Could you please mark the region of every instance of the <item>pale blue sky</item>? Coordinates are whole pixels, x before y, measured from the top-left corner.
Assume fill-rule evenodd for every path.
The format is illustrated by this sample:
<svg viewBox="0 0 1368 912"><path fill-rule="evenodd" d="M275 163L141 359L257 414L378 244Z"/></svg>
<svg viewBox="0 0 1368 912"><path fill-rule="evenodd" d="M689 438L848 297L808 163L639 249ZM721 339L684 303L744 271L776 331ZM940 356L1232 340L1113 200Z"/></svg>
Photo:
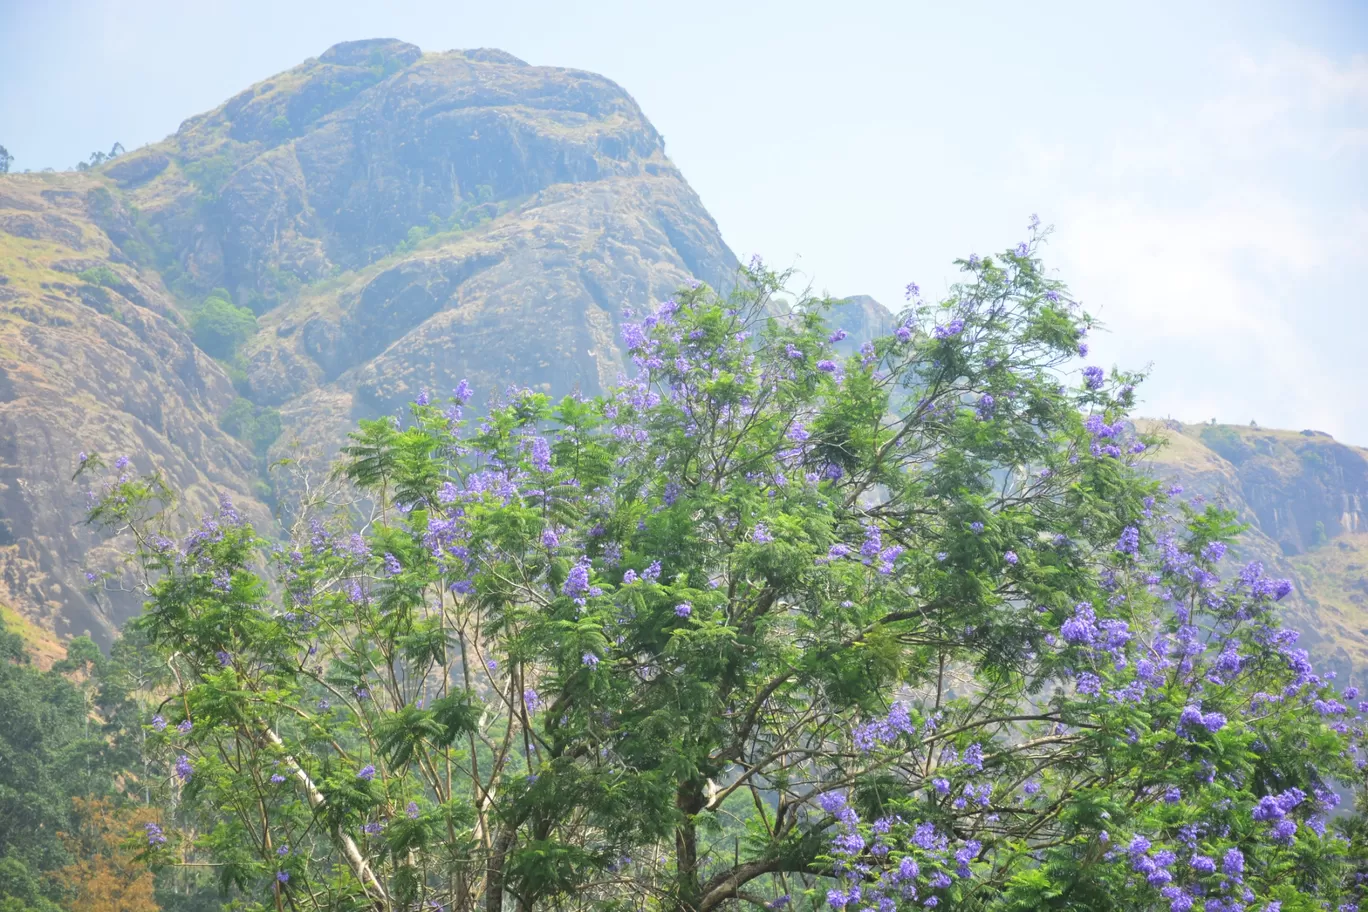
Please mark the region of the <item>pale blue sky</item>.
<svg viewBox="0 0 1368 912"><path fill-rule="evenodd" d="M535 63L595 70L619 82L638 100L738 254L801 267L820 290L873 294L895 310L907 281L943 291L955 256L1007 247L1020 239L1031 211L1059 228L1045 256L1111 329L1094 345L1094 361L1153 368L1144 413L1323 430L1368 446L1368 2L1015 3L705 2L304 2L245 0L221 3L0 0L0 138L21 168L65 167L118 139L130 148L173 132L181 120L344 39L398 37L430 50L491 45Z"/></svg>

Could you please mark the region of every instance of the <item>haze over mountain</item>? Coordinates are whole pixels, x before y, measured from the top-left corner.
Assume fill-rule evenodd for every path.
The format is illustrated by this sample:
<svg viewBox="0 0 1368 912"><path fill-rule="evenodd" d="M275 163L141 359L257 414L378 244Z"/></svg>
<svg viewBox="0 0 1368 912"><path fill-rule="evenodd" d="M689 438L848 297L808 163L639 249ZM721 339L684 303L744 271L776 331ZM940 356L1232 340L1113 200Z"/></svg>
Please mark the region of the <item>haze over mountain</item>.
<svg viewBox="0 0 1368 912"><path fill-rule="evenodd" d="M559 394L600 392L624 369L616 331L624 309L647 307L693 279L726 288L738 264L702 203L665 154L663 140L627 92L606 78L577 70L532 66L499 50L427 52L398 40L343 43L184 122L174 135L85 172L7 175L0 183L0 602L29 619L32 637L88 631L104 642L139 607L131 597L84 575L115 568L115 553L81 524L85 506L80 484L71 480L79 451L131 458L133 470L160 469L200 513L225 493L266 529L279 480L264 470L269 460L302 450L325 458L359 418L393 413L426 389L440 396L468 377L481 405L512 383ZM1157 466L1194 491L1224 498L1255 526L1241 551L1298 579L1295 605L1317 649L1344 670L1368 658L1367 531L1361 505L1368 490L1366 453L1313 434L1189 426L1178 428ZM892 315L873 298L859 296L840 311L852 343L892 328Z"/></svg>

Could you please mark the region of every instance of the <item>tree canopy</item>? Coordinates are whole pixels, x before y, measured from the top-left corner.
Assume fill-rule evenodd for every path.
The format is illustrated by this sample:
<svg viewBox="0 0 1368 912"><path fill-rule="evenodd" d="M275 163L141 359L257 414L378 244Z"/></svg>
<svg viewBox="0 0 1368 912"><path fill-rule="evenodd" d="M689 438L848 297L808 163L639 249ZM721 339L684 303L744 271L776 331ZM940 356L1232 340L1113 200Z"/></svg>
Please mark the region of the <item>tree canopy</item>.
<svg viewBox="0 0 1368 912"><path fill-rule="evenodd" d="M1153 444L1126 420L1140 376L1078 363L1092 320L1043 269L1033 238L1000 255L959 261L964 278L943 301L925 302L914 285L895 331L840 359L823 302L803 295L791 311L775 302L787 279L754 262L728 300L699 285L622 325L636 373L596 400L518 392L473 421L465 383L442 401L420 394L407 420L363 421L344 452L340 476L357 495L301 503L289 544L264 542L227 501L186 539L174 541L158 477L106 476L91 519L135 534L147 609L134 628L161 667L146 752L175 816L144 841L153 864L207 861L247 908L374 909L822 909L1312 910L1357 901L1361 839L1332 825L1332 808L1363 780L1359 694L1319 677L1275 613L1291 585L1226 559L1234 518L1154 482L1136 468Z"/></svg>
<svg viewBox="0 0 1368 912"><path fill-rule="evenodd" d="M256 317L249 309L235 306L224 293L208 296L191 316L191 326L195 343L204 351L214 357L226 360L232 359L238 346L248 339L256 330Z"/></svg>

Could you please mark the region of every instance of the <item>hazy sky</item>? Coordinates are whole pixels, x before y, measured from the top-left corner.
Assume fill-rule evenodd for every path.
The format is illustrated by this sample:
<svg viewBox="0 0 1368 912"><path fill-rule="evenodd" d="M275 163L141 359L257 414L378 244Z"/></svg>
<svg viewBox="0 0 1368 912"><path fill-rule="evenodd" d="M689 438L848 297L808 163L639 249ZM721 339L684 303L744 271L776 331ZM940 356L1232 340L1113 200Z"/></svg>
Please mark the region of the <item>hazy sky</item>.
<svg viewBox="0 0 1368 912"><path fill-rule="evenodd" d="M1045 258L1110 329L1093 344L1095 362L1153 368L1142 411L1154 415L1320 429L1368 446L1368 3L1363 0L1261 2L1031 3L690 2L418 2L247 0L217 3L0 0L0 138L21 168L66 167L118 140L130 149L173 132L181 121L341 40L394 36L430 50L497 46L534 63L602 72L630 91L667 140L667 151L705 201L735 252L801 268L820 290L872 294L896 310L908 280L931 292L945 290L953 257L1002 249L1021 239L1031 212L1058 227Z"/></svg>

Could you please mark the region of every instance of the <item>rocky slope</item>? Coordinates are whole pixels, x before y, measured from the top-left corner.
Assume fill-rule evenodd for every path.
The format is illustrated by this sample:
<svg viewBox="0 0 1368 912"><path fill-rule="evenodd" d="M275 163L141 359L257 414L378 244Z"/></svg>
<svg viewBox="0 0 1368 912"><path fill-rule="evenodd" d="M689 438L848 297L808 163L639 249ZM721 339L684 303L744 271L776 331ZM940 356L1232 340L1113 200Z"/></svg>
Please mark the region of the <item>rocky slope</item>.
<svg viewBox="0 0 1368 912"><path fill-rule="evenodd" d="M126 594L93 586L83 577L86 568L109 569L115 564L113 549L99 547L100 536L81 522L85 508L82 485L72 481L78 451L130 457L135 470L160 469L185 491L188 509L208 510L223 491L262 520L268 515L251 496L256 472L251 455L218 427L217 417L235 396L225 371L193 345L156 273L137 269L96 223L126 215L97 178L71 175L13 175L0 179L0 602L40 625L63 635L86 632L107 641L116 623L139 606Z"/></svg>
<svg viewBox="0 0 1368 912"><path fill-rule="evenodd" d="M1183 485L1185 496L1196 494L1234 509L1249 527L1237 551L1236 559L1257 559L1296 582L1296 595L1288 602L1289 622L1302 632L1302 640L1323 663L1343 674L1362 678L1368 666L1368 484L1368 450L1342 444L1314 429L1297 432L1237 426L1142 422L1168 440L1151 463L1156 472Z"/></svg>
<svg viewBox="0 0 1368 912"><path fill-rule="evenodd" d="M357 418L393 412L425 387L441 394L467 376L485 401L513 382L558 394L601 391L622 368L617 329L624 307L647 307L694 278L724 288L738 265L710 216L666 155L659 135L626 92L602 76L566 69L532 66L494 49L425 53L413 45L385 39L340 44L184 123L173 136L84 173L0 176L0 603L60 634L89 630L102 640L137 607L130 599L93 591L82 574L114 560L82 524L83 492L69 480L78 450L132 456L136 468L160 467L197 510L210 507L217 492L228 492L267 526L263 464L218 425L241 395L260 408L279 408L285 427L273 455L305 449L325 460ZM229 362L218 363L195 348L186 330L195 307L211 293L258 314L261 328Z"/></svg>

